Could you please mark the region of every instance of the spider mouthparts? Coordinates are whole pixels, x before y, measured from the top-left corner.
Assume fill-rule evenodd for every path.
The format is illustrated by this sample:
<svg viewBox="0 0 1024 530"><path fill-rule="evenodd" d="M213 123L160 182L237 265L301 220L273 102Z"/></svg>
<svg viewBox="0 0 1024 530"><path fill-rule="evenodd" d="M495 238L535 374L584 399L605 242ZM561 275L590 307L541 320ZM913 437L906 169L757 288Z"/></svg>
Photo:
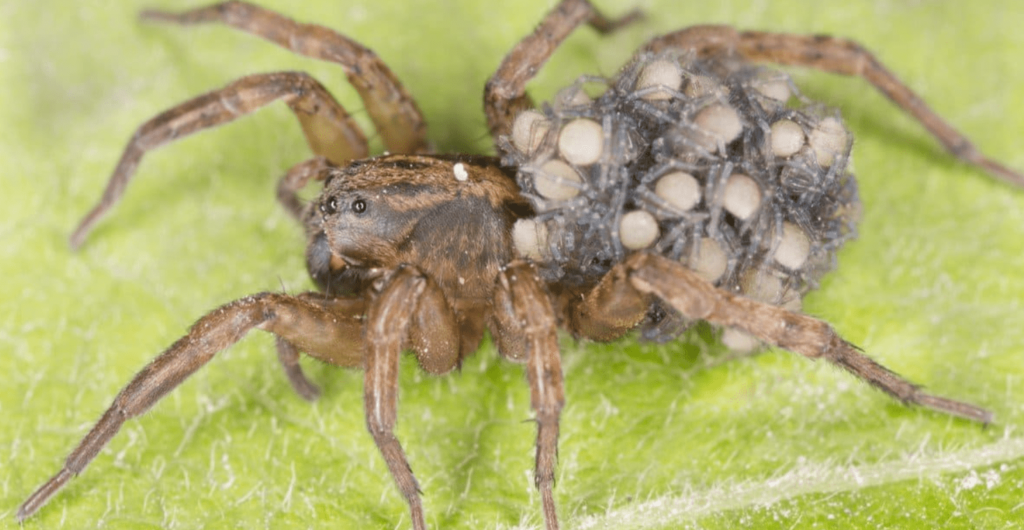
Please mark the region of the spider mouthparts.
<svg viewBox="0 0 1024 530"><path fill-rule="evenodd" d="M339 270L348 266L353 266L358 267L363 264L358 260L353 259L349 257L332 252L330 260L330 268L333 270Z"/></svg>

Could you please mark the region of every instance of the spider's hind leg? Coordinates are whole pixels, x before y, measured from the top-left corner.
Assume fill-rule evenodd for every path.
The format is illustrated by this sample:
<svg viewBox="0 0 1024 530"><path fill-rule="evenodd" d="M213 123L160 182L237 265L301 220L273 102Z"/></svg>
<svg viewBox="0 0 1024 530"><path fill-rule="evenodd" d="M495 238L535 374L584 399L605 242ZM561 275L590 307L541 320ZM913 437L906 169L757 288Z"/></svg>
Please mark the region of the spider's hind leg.
<svg viewBox="0 0 1024 530"><path fill-rule="evenodd" d="M987 424L992 420L991 412L970 404L925 393L920 388L865 355L855 346L839 337L833 328L823 321L778 307L760 302L716 288L680 263L657 255L641 253L630 257L627 262L630 283L640 293L656 296L687 317L696 320L704 320L714 325L738 328L768 343L813 359L820 358L844 369L873 386L906 404L922 406L933 410Z"/></svg>
<svg viewBox="0 0 1024 530"><path fill-rule="evenodd" d="M802 35L753 31L738 31L731 27L706 25L687 28L652 39L642 50L656 53L670 48L692 50L701 57L736 54L749 61L808 67L835 74L862 77L893 102L923 125L949 152L964 162L978 167L995 177L1019 187L1024 187L1024 175L984 155L962 134L937 114L916 94L870 52L857 42L825 35Z"/></svg>

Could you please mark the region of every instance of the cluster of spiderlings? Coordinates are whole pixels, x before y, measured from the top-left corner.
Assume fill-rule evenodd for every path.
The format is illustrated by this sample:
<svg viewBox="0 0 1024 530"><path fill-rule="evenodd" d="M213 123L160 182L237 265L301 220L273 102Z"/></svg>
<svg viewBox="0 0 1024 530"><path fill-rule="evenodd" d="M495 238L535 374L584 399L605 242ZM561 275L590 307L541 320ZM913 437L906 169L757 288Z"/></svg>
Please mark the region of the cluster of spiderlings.
<svg viewBox="0 0 1024 530"><path fill-rule="evenodd" d="M727 59L697 60L686 54L649 54L636 59L613 80L586 77L559 93L551 104L517 115L511 135L501 141L505 162L519 167L518 182L539 213L535 219L519 221L514 234L518 252L537 261L547 280L590 285L630 253L646 249L683 262L708 281L759 300L797 309L803 294L817 286L817 280L834 266L836 249L853 236L860 209L854 177L847 171L852 140L837 112L802 98L786 74ZM593 98L584 91L592 85L603 85L604 93Z"/></svg>

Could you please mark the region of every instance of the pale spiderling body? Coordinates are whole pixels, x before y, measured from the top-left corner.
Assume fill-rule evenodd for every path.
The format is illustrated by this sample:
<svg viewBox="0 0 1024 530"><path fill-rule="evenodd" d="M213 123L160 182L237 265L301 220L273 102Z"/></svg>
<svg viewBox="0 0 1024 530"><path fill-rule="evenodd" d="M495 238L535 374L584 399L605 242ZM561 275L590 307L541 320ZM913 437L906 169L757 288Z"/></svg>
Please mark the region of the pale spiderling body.
<svg viewBox="0 0 1024 530"><path fill-rule="evenodd" d="M698 26L654 38L612 79L586 77L559 93L551 103L533 106L524 87L567 35L582 23L607 33L633 21L635 16L607 19L584 0L564 0L508 54L484 89L485 111L500 157L432 154L419 107L388 67L366 47L330 29L294 21L253 5L233 1L179 14L146 12L147 19L185 24L222 23L265 38L301 54L341 64L391 154L370 158L366 138L342 106L311 76L296 72L255 74L181 104L145 122L130 141L99 204L83 220L70 239L77 248L100 217L116 203L145 153L175 139L234 120L277 100L285 100L297 118L316 157L291 168L277 187L279 200L306 227L308 271L320 291L297 294L262 293L231 302L202 317L188 333L137 374L67 460L61 470L27 499L16 517L30 517L87 465L129 418L139 416L216 355L255 328L275 334L280 362L295 391L311 401L320 395L297 364L301 352L333 365L364 369L364 405L368 428L409 508L414 529L426 528L418 483L396 435L399 354L409 349L426 372L442 375L460 366L489 332L503 358L525 364L537 429L535 477L548 530L559 527L553 492L560 415L565 402L557 328L583 339L610 341L639 328L643 338L667 342L698 320L742 332L745 337L835 364L900 401L984 423L993 418L984 408L927 393L870 359L823 322L799 313L801 299L835 263L835 251L854 235L861 208L849 161L853 139L838 112L805 99L786 75L750 63L772 61L861 76L914 116L955 155L1011 183L1024 184L1022 176L983 156L858 44L838 38L737 31L723 26ZM295 194L311 180L324 181L319 198L305 205Z"/></svg>

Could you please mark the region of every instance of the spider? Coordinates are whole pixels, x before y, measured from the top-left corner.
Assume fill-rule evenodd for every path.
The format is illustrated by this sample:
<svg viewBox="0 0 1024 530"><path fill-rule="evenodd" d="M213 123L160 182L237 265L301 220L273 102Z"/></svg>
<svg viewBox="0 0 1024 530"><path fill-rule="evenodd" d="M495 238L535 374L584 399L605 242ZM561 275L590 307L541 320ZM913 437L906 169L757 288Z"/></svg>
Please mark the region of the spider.
<svg viewBox="0 0 1024 530"><path fill-rule="evenodd" d="M605 18L581 0L564 0L504 61L485 90L486 115L503 158L428 155L420 112L393 74L365 48L323 28L298 25L269 11L243 3L229 3L180 14L148 13L150 18L187 23L220 21L285 44L299 52L342 62L392 154L366 160L365 140L344 111L314 79L295 73L255 75L174 108L143 125L127 149L102 200L71 237L79 246L96 220L115 203L144 152L177 137L222 123L283 98L297 115L316 158L293 167L278 186L281 202L307 228L307 268L321 292L291 296L267 292L233 302L202 317L188 333L135 377L54 478L26 500L17 517L29 517L97 454L127 418L140 414L220 351L254 328L273 332L287 377L300 395L313 400L318 393L296 364L300 351L332 364L365 369L365 403L370 431L410 508L415 528L425 527L417 485L393 430L397 408L397 358L402 348L411 349L426 372L447 373L477 348L486 327L507 359L525 363L538 425L536 479L548 528L558 527L552 490L559 415L564 401L555 328L558 323L577 336L610 341L639 326L654 340L672 339L694 319L739 328L762 340L814 358L823 357L903 401L983 422L992 417L982 408L925 393L867 358L823 323L790 310L831 264L835 249L849 237L857 215L856 188L845 167L850 140L841 122L827 110L777 105L798 97L786 77L747 66L742 59L770 59L851 73L846 57L879 66L852 43L834 39L733 32L717 26L686 30L652 40L614 81L586 79L531 115L524 85L563 38L583 22L605 32L631 20ZM884 70L868 68L868 77L914 115L957 155L1019 185L1021 176L980 155ZM678 195L659 193L661 179L687 171L699 184L697 206L680 206ZM796 149L774 147L775 123L793 123ZM325 181L318 200L304 206L295 195L309 180ZM760 157L779 163L764 176L744 164ZM735 198L732 182L753 183L756 198ZM715 40L736 38L740 57L723 53ZM583 84L605 84L605 93L591 100ZM822 151L813 139L821 131L834 133ZM650 219L627 223L631 212L646 212ZM807 222L823 217L832 224L824 228ZM705 112L726 116L707 125ZM724 265L707 262L707 254L720 255ZM564 140L580 127L580 141ZM781 252L795 238L795 254ZM596 194L605 202L587 203Z"/></svg>

